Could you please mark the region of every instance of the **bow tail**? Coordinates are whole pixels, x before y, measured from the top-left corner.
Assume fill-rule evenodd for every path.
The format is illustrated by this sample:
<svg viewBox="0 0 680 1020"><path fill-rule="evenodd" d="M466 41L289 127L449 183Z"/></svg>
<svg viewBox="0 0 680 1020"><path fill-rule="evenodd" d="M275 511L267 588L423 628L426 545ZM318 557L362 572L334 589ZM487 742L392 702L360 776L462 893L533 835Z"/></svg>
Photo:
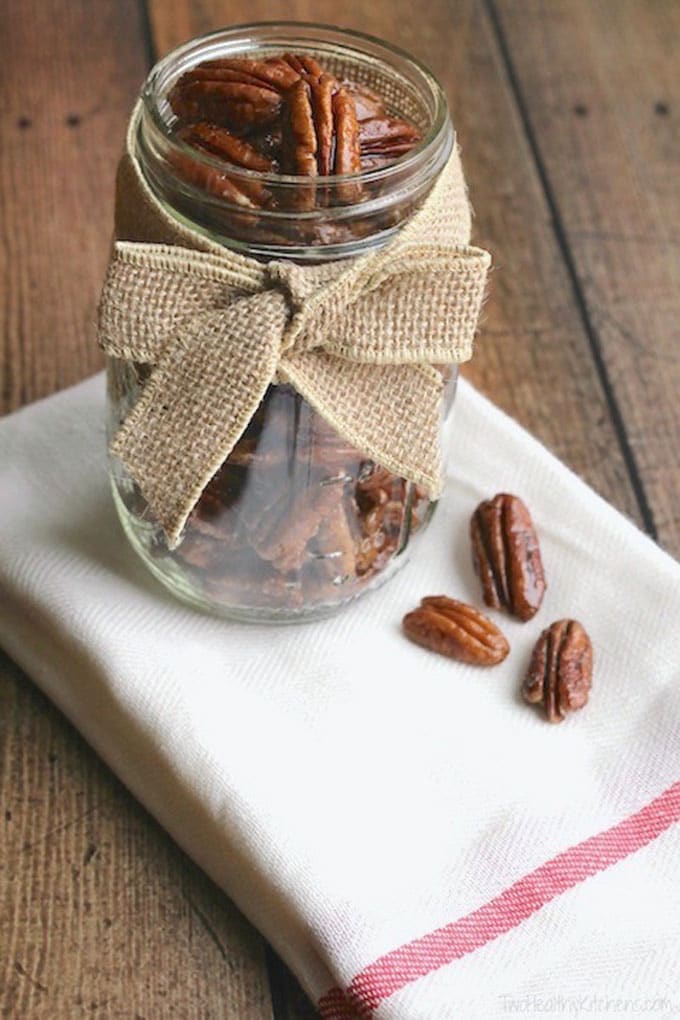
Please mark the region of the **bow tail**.
<svg viewBox="0 0 680 1020"><path fill-rule="evenodd" d="M179 334L169 343L136 404L114 437L110 451L119 458L138 485L153 514L165 532L171 549L178 543L184 525L207 483L219 468L247 426L275 374L281 339L287 316L285 298L273 291L240 299L226 309L209 313L193 323L190 336Z"/></svg>
<svg viewBox="0 0 680 1020"><path fill-rule="evenodd" d="M279 364L278 377L292 384L319 413L351 444L391 472L423 486L431 498L437 499L441 492L441 455L439 438L442 394L444 382L441 374L429 365L389 365L379 366L349 361L317 350L286 355Z"/></svg>

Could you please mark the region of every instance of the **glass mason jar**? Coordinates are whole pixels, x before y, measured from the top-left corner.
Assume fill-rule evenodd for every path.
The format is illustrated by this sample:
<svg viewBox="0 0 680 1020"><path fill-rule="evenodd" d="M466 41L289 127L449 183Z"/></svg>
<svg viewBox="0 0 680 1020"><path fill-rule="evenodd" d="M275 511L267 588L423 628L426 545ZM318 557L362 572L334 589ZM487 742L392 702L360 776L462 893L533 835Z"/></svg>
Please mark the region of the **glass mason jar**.
<svg viewBox="0 0 680 1020"><path fill-rule="evenodd" d="M222 30L194 40L176 49L156 65L145 83L130 133L137 165L165 213L212 242L264 261L290 259L302 265L351 258L385 245L424 200L447 161L455 140L443 91L429 70L407 55L365 35L324 26L295 23L271 23ZM386 580L405 562L415 536L423 531L435 507L420 487L394 475L350 445L291 386L273 382L234 449L201 494L176 547L171 549L136 483L114 456L110 468L115 502L127 536L152 573L177 596L194 605L235 619L280 622L321 617ZM183 143L168 97L180 77L199 63L225 57L267 58L290 52L313 56L335 76L370 88L383 99L389 113L416 124L422 140L390 163L380 159L361 172L311 179L233 167ZM111 356L108 360L108 431L112 437L140 396L152 367ZM238 201L238 193L252 196L264 188L276 198L265 206ZM456 370L447 367L443 415L448 412L455 388Z"/></svg>

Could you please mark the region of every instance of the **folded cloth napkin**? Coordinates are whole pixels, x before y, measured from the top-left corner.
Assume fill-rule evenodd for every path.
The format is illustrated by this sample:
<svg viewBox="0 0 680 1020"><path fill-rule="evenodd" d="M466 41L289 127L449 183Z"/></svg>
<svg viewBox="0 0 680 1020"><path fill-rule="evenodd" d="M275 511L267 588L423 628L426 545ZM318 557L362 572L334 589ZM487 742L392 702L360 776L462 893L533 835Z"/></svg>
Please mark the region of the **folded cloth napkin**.
<svg viewBox="0 0 680 1020"><path fill-rule="evenodd" d="M448 1020L524 1013L635 1012L642 1015L680 1016L680 674L680 567L471 387L462 383L454 412L447 492L428 532L415 545L413 561L387 585L328 621L282 628L227 623L177 604L146 571L128 546L114 514L106 475L103 380L97 377L0 422L0 643L70 718L129 788L273 943L329 1020L374 1016L379 1020ZM512 644L511 655L493 670L460 665L410 643L400 633L400 619L424 595L446 593L480 604L480 589L471 567L467 522L478 501L499 491L515 492L530 506L540 535L549 588L540 614L526 625L493 613ZM553 727L518 695L531 648L543 626L568 615L581 619L596 649L594 685L588 706Z"/></svg>

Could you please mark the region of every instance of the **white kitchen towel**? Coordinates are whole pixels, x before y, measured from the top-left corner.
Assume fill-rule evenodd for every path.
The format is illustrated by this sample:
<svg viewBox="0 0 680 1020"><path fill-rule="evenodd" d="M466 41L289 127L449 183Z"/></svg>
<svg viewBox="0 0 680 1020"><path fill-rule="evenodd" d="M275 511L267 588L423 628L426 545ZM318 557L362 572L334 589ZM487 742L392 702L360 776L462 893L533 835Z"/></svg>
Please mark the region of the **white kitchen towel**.
<svg viewBox="0 0 680 1020"><path fill-rule="evenodd" d="M0 643L78 727L109 765L191 856L223 887L290 965L328 1020L373 1016L378 1020L463 1020L531 1013L572 1016L622 1012L659 1017L680 1017L680 802L680 567L471 387L462 383L453 417L447 491L429 530L415 545L412 562L388 584L330 620L278 629L227 623L184 607L158 586L126 543L113 509L106 475L103 378L97 377L0 422ZM529 505L539 531L549 588L539 616L526 625L492 613L512 643L511 656L493 670L455 664L408 642L400 632L400 619L423 595L445 593L481 604L479 586L471 567L467 522L478 501L501 491L517 492ZM533 644L543 626L566 615L581 619L596 649L594 685L587 708L554 727L521 700L518 688Z"/></svg>

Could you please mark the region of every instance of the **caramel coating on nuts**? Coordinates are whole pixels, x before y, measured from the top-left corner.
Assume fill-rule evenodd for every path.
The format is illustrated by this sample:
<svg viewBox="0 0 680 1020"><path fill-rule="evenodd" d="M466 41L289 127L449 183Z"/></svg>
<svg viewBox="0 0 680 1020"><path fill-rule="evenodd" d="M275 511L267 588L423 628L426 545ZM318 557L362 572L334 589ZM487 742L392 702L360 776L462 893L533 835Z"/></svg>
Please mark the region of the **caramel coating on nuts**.
<svg viewBox="0 0 680 1020"><path fill-rule="evenodd" d="M531 704L541 704L549 721L554 723L561 722L568 713L582 708L587 702L592 683L593 654L591 641L583 626L578 621L565 619L556 621L543 631L534 648L529 667L522 689L525 700Z"/></svg>
<svg viewBox="0 0 680 1020"><path fill-rule="evenodd" d="M546 589L546 584L538 539L528 509L518 496L502 493L479 505L473 515L470 527L474 567L481 580L485 605L497 609L504 608L523 621L531 619L539 609Z"/></svg>
<svg viewBox="0 0 680 1020"><path fill-rule="evenodd" d="M380 97L365 86L347 81L339 81L308 54L287 54L266 59L222 58L206 61L182 74L167 97L178 120L177 132L188 145L225 160L225 173L193 164L190 159L174 159L177 171L190 182L233 203L265 209L286 208L308 210L327 203L327 190L316 186L279 189L276 193L242 183L228 176L228 164L263 172L280 172L312 178L352 174L386 165L408 152L421 138L415 125L388 114ZM336 192L339 203L351 204L361 201L364 191L359 183L339 184ZM242 151L234 143L237 137L248 147ZM219 137L219 130L227 131L232 138Z"/></svg>
<svg viewBox="0 0 680 1020"><path fill-rule="evenodd" d="M469 664L489 666L500 663L508 654L510 649L506 638L495 624L472 606L446 596L430 596L422 599L419 607L405 616L403 620L403 629L410 639L435 652Z"/></svg>

